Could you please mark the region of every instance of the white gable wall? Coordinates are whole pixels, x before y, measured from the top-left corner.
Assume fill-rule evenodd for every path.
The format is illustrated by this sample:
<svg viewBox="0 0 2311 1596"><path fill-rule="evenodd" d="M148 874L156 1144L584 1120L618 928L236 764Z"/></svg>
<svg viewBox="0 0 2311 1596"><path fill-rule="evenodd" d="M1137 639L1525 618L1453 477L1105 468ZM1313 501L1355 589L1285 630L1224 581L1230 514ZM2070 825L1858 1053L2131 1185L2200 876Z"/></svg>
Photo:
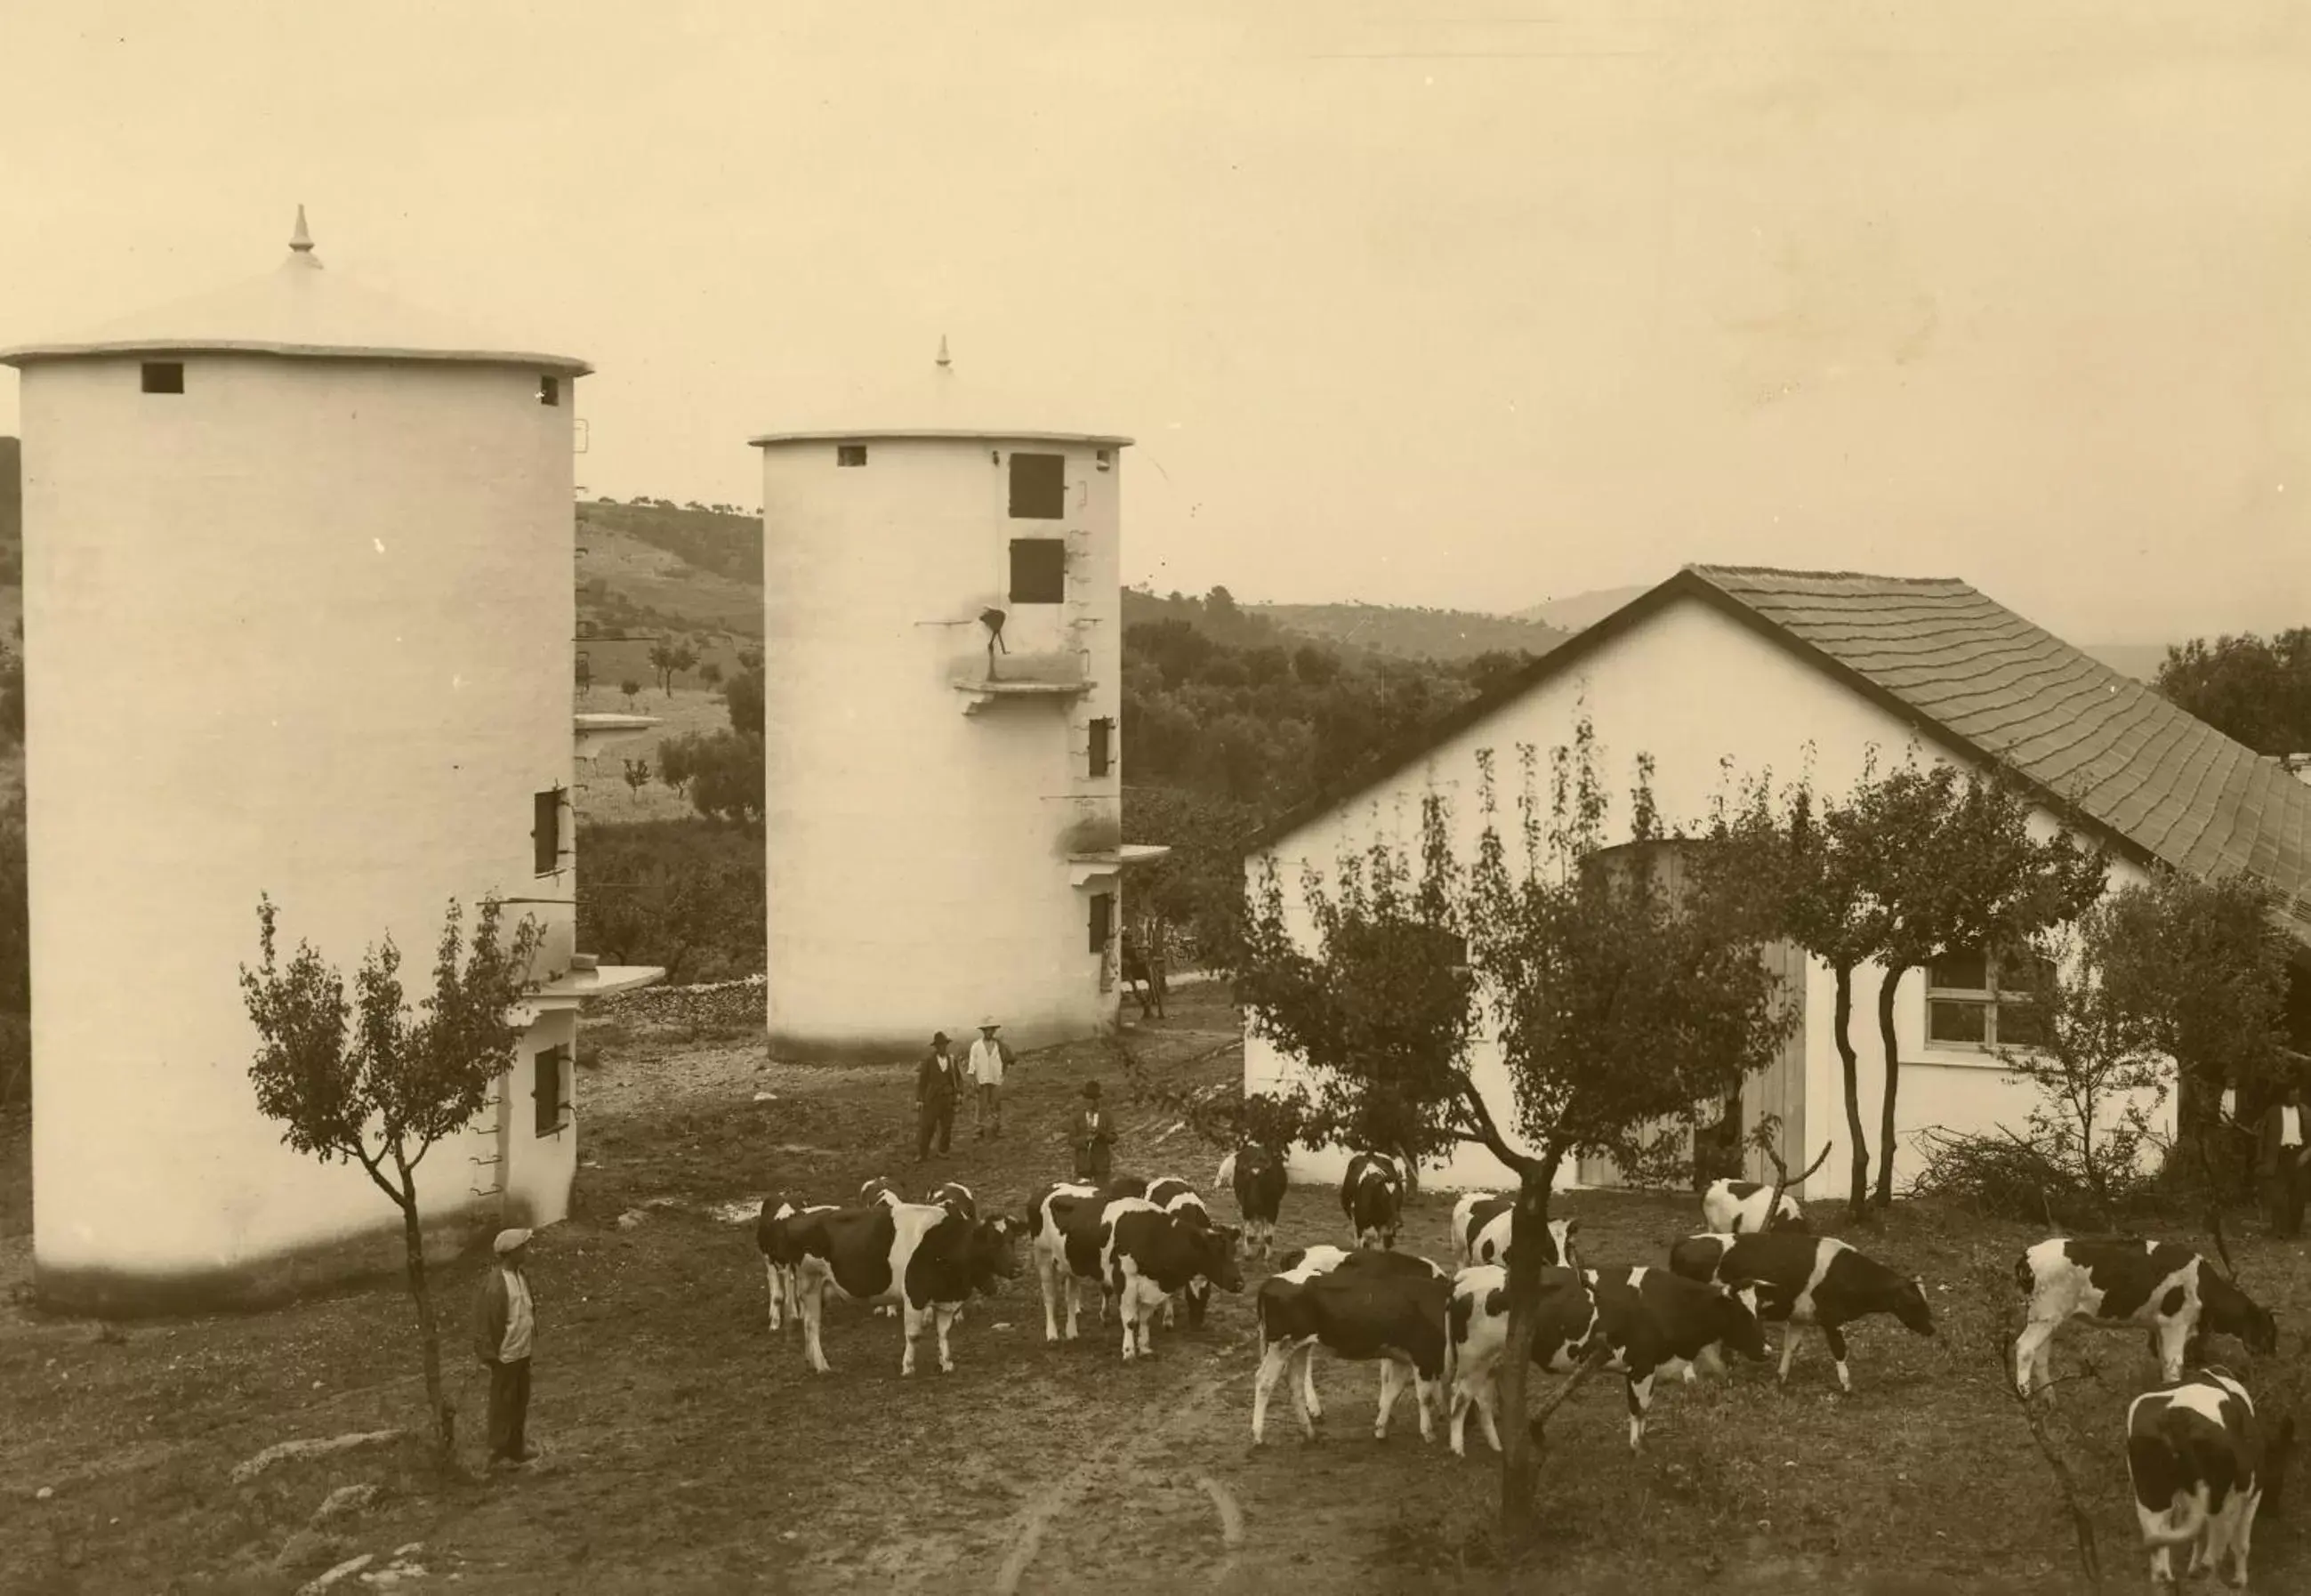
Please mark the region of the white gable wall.
<svg viewBox="0 0 2311 1596"><path fill-rule="evenodd" d="M1584 702L1597 730L1600 771L1612 798L1609 833L1626 839L1635 757L1653 755L1653 792L1667 824L1704 822L1714 796L1768 770L1778 786L1810 768L1817 792L1844 794L1858 781L1873 742L1881 768L1900 763L1915 738L1919 758L1968 762L1769 638L1697 598L1676 600L1606 644L1566 674L1547 680L1375 787L1286 835L1270 850L1299 933L1313 944L1298 885L1305 865L1334 879L1339 859L1386 834L1417 854L1422 796L1433 788L1451 797L1461 856L1472 859L1485 821L1478 807L1478 754L1492 749L1504 834L1514 837L1521 742L1539 750L1538 794L1546 803L1548 750L1570 744L1578 711ZM1973 1131L2023 1123L2033 1096L1982 1051L1925 1048L1923 972L1906 976L1896 1008L1904 1066L1897 1101L1897 1190L1917 1173L1912 1138L1931 1126ZM1807 1029L1807 1157L1829 1139L1836 1149L1800 1194L1814 1200L1845 1190L1850 1163L1840 1061L1830 1032L1834 981L1817 962L1809 979ZM1882 1100L1882 1055L1876 1027L1877 971L1855 972L1853 1027L1866 1139L1875 1156ZM1513 1186L1513 1176L1486 1150L1468 1146L1443 1166L1423 1169L1425 1183L1449 1188ZM1474 1074L1505 1131L1514 1124L1513 1107L1496 1044L1486 1035L1472 1052ZM1246 1089L1258 1092L1290 1077L1291 1064L1257 1035L1246 1034ZM1290 1164L1295 1180L1337 1182L1345 1171L1347 1152L1300 1150ZM2130 861L2113 864L2113 886L2145 879ZM2053 815L2036 816L2042 836L2060 829ZM1574 1184L1570 1159L1558 1184ZM1247 864L1256 885L1259 859Z"/></svg>

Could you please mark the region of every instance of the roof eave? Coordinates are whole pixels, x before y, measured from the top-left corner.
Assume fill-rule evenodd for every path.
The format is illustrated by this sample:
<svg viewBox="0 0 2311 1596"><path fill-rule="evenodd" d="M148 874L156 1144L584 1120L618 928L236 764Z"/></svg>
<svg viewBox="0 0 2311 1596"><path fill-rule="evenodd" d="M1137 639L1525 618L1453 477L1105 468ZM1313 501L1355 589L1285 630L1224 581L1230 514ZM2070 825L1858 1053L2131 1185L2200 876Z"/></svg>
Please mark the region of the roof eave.
<svg viewBox="0 0 2311 1596"><path fill-rule="evenodd" d="M575 357L523 351L332 345L263 340L218 339L132 339L103 342L34 344L0 350L0 363L17 367L80 359L116 358L131 355L252 354L299 359L395 362L410 362L523 367L576 376L590 375L595 368Z"/></svg>
<svg viewBox="0 0 2311 1596"><path fill-rule="evenodd" d="M901 428L883 427L847 431L822 430L769 432L749 438L749 446L761 447L794 443L920 440L983 441L994 440L1072 443L1120 448L1132 446L1136 440L1129 436L1071 432L965 428Z"/></svg>

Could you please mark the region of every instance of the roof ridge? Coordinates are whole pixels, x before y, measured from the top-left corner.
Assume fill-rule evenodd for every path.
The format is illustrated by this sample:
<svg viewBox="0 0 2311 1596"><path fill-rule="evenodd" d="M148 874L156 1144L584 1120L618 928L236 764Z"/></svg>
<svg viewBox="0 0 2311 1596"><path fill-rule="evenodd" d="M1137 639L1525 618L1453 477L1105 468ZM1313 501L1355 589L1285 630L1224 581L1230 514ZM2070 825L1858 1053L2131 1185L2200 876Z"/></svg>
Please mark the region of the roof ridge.
<svg viewBox="0 0 2311 1596"><path fill-rule="evenodd" d="M1862 580L1909 586L1959 586L1974 590L1963 579L1955 577L1905 577L1846 570L1821 570L1783 568L1762 565L1730 564L1695 562L1685 564L1681 569L1700 574L1760 575L1822 580Z"/></svg>

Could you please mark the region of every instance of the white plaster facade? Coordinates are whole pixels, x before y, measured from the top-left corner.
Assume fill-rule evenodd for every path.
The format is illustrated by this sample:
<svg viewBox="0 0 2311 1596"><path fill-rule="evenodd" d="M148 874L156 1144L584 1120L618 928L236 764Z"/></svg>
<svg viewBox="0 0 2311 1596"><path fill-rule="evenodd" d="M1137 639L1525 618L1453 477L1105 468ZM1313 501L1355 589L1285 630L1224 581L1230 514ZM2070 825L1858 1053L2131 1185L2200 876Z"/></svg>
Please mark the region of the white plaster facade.
<svg viewBox="0 0 2311 1596"><path fill-rule="evenodd" d="M963 1042L990 1015L1021 1049L1094 1033L1116 1019L1123 867L1143 851L1121 849L1121 492L1123 437L1005 429L957 394L943 359L931 388L868 423L757 437L763 458L768 1018L773 1047L792 1054L911 1055L938 1029ZM1015 516L1014 477L1020 471L1057 473L1063 484L1052 516ZM1064 565L1064 585L1026 597L1013 545L1035 540ZM984 611L1002 611L1001 643L992 649Z"/></svg>
<svg viewBox="0 0 2311 1596"><path fill-rule="evenodd" d="M544 1225L563 1217L576 1163L571 1112L543 1129L529 1110L544 1053L567 1104L580 996L656 975L594 971L573 947L572 672L572 361L441 343L422 319L397 334L371 297L331 284L302 240L296 251L275 275L171 318L6 353L22 371L36 1261L44 1293L103 1304L151 1291L225 1294L284 1260L399 1225L399 1216L359 1168L296 1154L257 1108L248 1071L255 1043L238 972L257 961L258 894L279 905L284 959L308 940L351 981L366 947L389 932L412 1004L426 995L446 905L498 894L545 926L541 992L501 1105L427 1156L418 1175L428 1218L476 1210ZM540 874L532 833L541 795L558 792L552 869ZM153 362L177 368L179 391L149 391Z"/></svg>
<svg viewBox="0 0 2311 1596"><path fill-rule="evenodd" d="M1881 767L1900 762L1914 742L1919 758L1967 765L1967 758L1712 606L1687 596L1644 617L1563 674L1545 678L1379 784L1280 837L1246 863L1253 884L1261 857L1275 859L1287 905L1297 911L1303 863L1332 876L1339 857L1384 833L1417 850L1422 794L1438 789L1452 798L1461 857L1471 859L1484 823L1477 803L1477 753L1493 749L1504 825L1514 825L1518 744L1547 751L1570 743L1583 703L1596 726L1603 773L1613 798L1610 833L1627 837L1627 794L1638 754L1654 757L1653 790L1665 822L1700 822L1726 782L1720 761L1729 761L1737 779L1772 772L1777 783L1810 769L1816 791L1849 791L1874 744ZM1903 1061L1897 1103L1896 1190L1918 1173L1917 1133L1935 1125L1968 1132L2022 1123L2034 1095L1986 1052L1927 1044L1923 975L1911 972L1897 998L1896 1019ZM1826 966L1807 960L1801 1069L1804 1162L1827 1140L1835 1150L1798 1195L1815 1199L1845 1190L1850 1164L1842 1071L1830 1029L1835 982ZM1874 1163L1882 1107L1883 1071L1874 1010L1880 972L1866 966L1853 976L1853 1026L1864 1129ZM1444 1188L1513 1189L1514 1178L1487 1150L1464 1146L1448 1164L1422 1170L1424 1183ZM1255 1092L1291 1078L1292 1062L1248 1030L1244 1083ZM1496 1045L1485 1036L1471 1054L1476 1077L1498 1113L1510 1097ZM1290 1160L1295 1180L1338 1182L1348 1154L1300 1148ZM2147 878L2131 860L2114 860L2114 886ZM2054 835L2060 823L2042 810L2034 822L2040 835ZM1569 1163L1559 1173L1560 1188L1579 1186L1581 1173ZM2161 1112L2171 1132L2172 1099Z"/></svg>

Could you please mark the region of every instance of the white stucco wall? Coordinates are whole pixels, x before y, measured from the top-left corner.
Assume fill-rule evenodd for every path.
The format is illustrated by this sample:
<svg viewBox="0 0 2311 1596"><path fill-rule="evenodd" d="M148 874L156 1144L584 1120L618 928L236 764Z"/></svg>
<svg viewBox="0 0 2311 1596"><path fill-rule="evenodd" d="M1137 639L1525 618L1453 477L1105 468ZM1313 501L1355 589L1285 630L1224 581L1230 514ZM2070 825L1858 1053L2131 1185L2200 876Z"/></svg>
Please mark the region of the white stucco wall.
<svg viewBox="0 0 2311 1596"><path fill-rule="evenodd" d="M1115 876L1077 883L1068 853L1116 844L1121 798L1119 724L1106 774L1089 775L1090 721L1120 719L1119 449L1086 444L977 439L889 439L866 436L867 465L842 467L831 440L764 444L768 1006L773 1047L785 1051L912 1054L939 1028L960 1039L992 1013L1016 1048L1089 1034L1113 1019L1119 994L1101 991L1101 955L1089 948L1091 893L1121 891ZM955 681L985 676L988 634L978 617L988 607L1007 612L999 678L1072 672L1092 682L1087 694L998 702L973 711ZM1065 538L1069 555L1065 604L1016 604L1008 597L1011 539ZM1015 450L1066 456L1067 510L1060 520L1009 517L1009 458Z"/></svg>
<svg viewBox="0 0 2311 1596"><path fill-rule="evenodd" d="M1873 743L1880 768L1900 763L1915 737L1919 758L1964 763L1962 757L1738 621L1688 597L1660 610L1563 676L1545 682L1375 788L1285 837L1271 850L1288 904L1298 911L1302 867L1312 863L1331 878L1339 856L1384 833L1417 850L1422 795L1435 788L1452 798L1461 856L1471 859L1485 821L1478 807L1477 754L1493 749L1504 829L1514 826L1520 742L1538 747L1544 803L1548 749L1571 744L1580 702L1584 701L1598 732L1602 775L1613 798L1608 830L1618 840L1628 836L1627 793L1640 753L1654 757L1653 791L1665 822L1699 823L1727 781L1720 762L1731 760L1734 781L1771 772L1777 785L1810 770L1816 791L1842 794L1858 781ZM2022 1122L2033 1096L1985 1052L1926 1046L1923 972L1912 972L1897 996L1896 1016L1904 1061L1897 1094L1897 1190L1916 1173L1915 1136L1936 1124L1966 1131ZM1812 1199L1844 1190L1851 1156L1844 1109L1843 1076L1831 1030L1834 982L1825 966L1811 963L1806 1022L1807 1162L1827 1138L1836 1150L1799 1194ZM1853 1026L1866 1138L1875 1158L1884 1086L1875 1007L1879 972L1865 966L1853 978ZM1489 1152L1469 1146L1421 1179L1442 1189L1513 1186L1513 1177ZM1291 1063L1247 1031L1245 1086L1253 1092L1290 1078ZM1471 1052L1475 1077L1499 1115L1510 1099L1496 1047L1486 1038ZM1291 1163L1295 1180L1337 1182L1346 1171L1347 1152L1297 1149ZM2113 865L2114 886L2143 880L2142 871L2124 859ZM2033 822L2041 835L2054 835L2059 824L2042 811ZM1559 1187L1576 1183L1569 1161ZM1301 935L1313 938L1303 911Z"/></svg>
<svg viewBox="0 0 2311 1596"><path fill-rule="evenodd" d="M37 362L24 371L25 593L37 1259L44 1275L95 1269L151 1278L229 1270L398 1220L358 1168L323 1165L287 1149L256 1109L246 1070L255 1043L236 976L257 955L256 902L267 892L281 908L284 958L307 938L351 981L367 945L390 932L413 1002L424 994L446 903L499 894L568 900L572 875L533 875L533 794L571 781L572 407L540 405L536 371L509 367L190 354L182 395L142 394L136 358ZM432 1152L420 1171L429 1213L469 1201L484 1138L475 1131ZM573 911L533 906L549 929L547 973L569 965Z"/></svg>

